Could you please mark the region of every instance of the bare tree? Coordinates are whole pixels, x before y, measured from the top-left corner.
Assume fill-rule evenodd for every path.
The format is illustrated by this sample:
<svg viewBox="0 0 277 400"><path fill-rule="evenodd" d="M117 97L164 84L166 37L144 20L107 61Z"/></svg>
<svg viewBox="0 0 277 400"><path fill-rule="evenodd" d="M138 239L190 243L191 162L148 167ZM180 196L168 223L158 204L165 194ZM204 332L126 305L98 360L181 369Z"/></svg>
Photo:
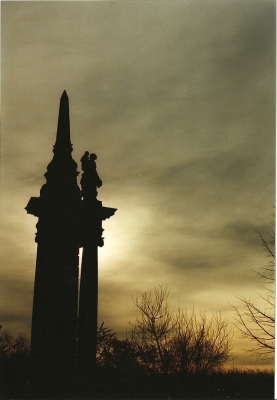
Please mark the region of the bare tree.
<svg viewBox="0 0 277 400"><path fill-rule="evenodd" d="M185 311L179 311L176 322L175 331L169 346L172 362L171 361L172 372L193 373L209 373L221 367L231 357L232 337L232 332L228 327L228 321L222 319L220 314L214 314L209 321L204 313L200 313L197 317L193 309L190 315Z"/></svg>
<svg viewBox="0 0 277 400"><path fill-rule="evenodd" d="M180 310L175 316L170 310L167 302L169 291L160 286L152 291L145 292L140 299L137 298L133 301L141 315L132 326L131 337L136 346L140 350L142 361L155 371L166 373L172 372L193 373L208 373L221 366L230 358L231 342L232 336L226 320L222 320L220 314L214 315L209 321L202 312L198 318L193 310L191 314Z"/></svg>
<svg viewBox="0 0 277 400"><path fill-rule="evenodd" d="M97 328L97 343L96 358L96 362L98 366L102 366L108 364L108 363L112 357L112 351L113 345L116 340L116 336L115 338L116 333L104 326L104 322L102 322L101 326Z"/></svg>
<svg viewBox="0 0 277 400"><path fill-rule="evenodd" d="M3 356L9 357L16 354L28 354L30 350L30 342L28 338L23 334L19 334L15 336L8 331L3 330L0 334L0 355Z"/></svg>
<svg viewBox="0 0 277 400"><path fill-rule="evenodd" d="M168 368L166 346L175 323L174 318L170 310L167 300L169 293L168 289L160 286L142 294L141 298L137 298L133 300L138 312L140 313L140 317L137 318L134 324L129 323L133 326L131 333L132 342L143 352L147 349L148 361L151 360L152 365L158 362L159 366L158 369L165 373L167 372ZM156 357L155 352L157 352L158 357Z"/></svg>
<svg viewBox="0 0 277 400"><path fill-rule="evenodd" d="M139 362L137 353L131 342L127 339L120 340L116 338L116 333L104 326L104 321L97 330L97 343L96 364L99 372L104 373L113 371L130 372L135 370L137 372L143 370L143 366Z"/></svg>
<svg viewBox="0 0 277 400"><path fill-rule="evenodd" d="M255 346L249 350L251 354L262 360L267 361L274 358L274 347L275 335L274 331L275 323L274 302L275 298L274 292L275 288L275 234L273 228L268 240L266 241L262 235L258 233L260 237L264 251L270 259L267 265L258 274L265 282L265 294L259 294L259 297L263 300L264 304L263 308L256 306L250 298L240 297L242 305L241 309L234 307L236 314L236 326L243 336L253 342Z"/></svg>

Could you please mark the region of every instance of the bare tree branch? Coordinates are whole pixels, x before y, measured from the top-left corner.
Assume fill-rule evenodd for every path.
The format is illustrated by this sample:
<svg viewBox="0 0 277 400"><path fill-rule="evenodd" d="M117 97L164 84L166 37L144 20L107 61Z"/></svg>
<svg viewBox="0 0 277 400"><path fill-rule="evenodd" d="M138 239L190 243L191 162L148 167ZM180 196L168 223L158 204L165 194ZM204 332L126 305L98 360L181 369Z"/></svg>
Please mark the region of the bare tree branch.
<svg viewBox="0 0 277 400"><path fill-rule="evenodd" d="M262 272L257 272L258 276L265 280L266 284L264 288L268 295L259 294L259 296L264 302L264 309L257 307L250 299L243 297L239 297L242 304L242 309L233 306L236 313L236 326L243 336L254 343L255 347L248 351L260 359L266 361L274 358L275 326L275 312L274 314L275 299L275 235L273 230L270 235L270 238L267 242L262 235L258 233L262 243L262 246L270 260L267 266L262 268Z"/></svg>
<svg viewBox="0 0 277 400"><path fill-rule="evenodd" d="M227 321L221 319L221 315L214 315L209 322L203 313L197 318L193 309L190 315L185 311L178 310L177 316L171 313L167 302L169 291L160 286L152 291L145 292L140 299L136 298L134 302L140 314L135 323L131 324L133 328L130 333L132 340L135 345L145 356L144 360L153 369L157 372L208 373L221 366L230 358L231 342L232 337L231 333L227 328Z"/></svg>

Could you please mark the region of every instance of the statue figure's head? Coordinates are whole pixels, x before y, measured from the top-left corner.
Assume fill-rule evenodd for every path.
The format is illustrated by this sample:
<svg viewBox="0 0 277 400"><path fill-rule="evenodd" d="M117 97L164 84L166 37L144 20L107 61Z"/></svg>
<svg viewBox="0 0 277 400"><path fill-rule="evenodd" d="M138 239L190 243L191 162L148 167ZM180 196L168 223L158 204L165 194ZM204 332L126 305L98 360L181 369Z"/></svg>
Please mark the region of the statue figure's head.
<svg viewBox="0 0 277 400"><path fill-rule="evenodd" d="M90 155L90 160L95 161L97 158L96 154L92 153Z"/></svg>

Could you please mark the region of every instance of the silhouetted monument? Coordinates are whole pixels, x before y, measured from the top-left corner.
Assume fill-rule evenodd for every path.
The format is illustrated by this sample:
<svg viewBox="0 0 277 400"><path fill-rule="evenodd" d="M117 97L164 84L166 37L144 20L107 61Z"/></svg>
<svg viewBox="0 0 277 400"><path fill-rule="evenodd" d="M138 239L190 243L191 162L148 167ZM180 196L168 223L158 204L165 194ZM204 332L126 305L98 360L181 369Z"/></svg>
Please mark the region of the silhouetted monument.
<svg viewBox="0 0 277 400"><path fill-rule="evenodd" d="M56 142L53 149L54 155L45 172L46 183L40 189L40 197L31 197L26 209L28 213L38 217L36 238L37 246L37 257L34 291L31 340L31 355L36 369L43 365L44 374L53 374L57 386L62 387L67 385L66 381L74 376L77 356L80 371L86 374L92 372L95 362L97 330L98 268L98 246L103 246L102 230L102 221L115 213L116 209L103 207L101 202L97 198L97 190L102 184L96 170L96 155L86 152L81 160L83 172L81 180L81 191L77 183L77 164L72 158L72 145L70 141L69 101L65 90L60 100L60 104ZM79 248L83 247L79 302L79 317L77 320L78 310Z"/></svg>
<svg viewBox="0 0 277 400"><path fill-rule="evenodd" d="M86 152L81 160L82 164L83 174L81 180L82 193L81 214L82 244L83 250L81 276L79 300L78 346L78 363L87 377L94 370L97 339L97 312L98 290L98 246L102 247L104 243L102 235L102 220L109 218L115 213L116 209L112 208L103 207L101 201L97 200L97 190L102 184L96 170L96 155Z"/></svg>

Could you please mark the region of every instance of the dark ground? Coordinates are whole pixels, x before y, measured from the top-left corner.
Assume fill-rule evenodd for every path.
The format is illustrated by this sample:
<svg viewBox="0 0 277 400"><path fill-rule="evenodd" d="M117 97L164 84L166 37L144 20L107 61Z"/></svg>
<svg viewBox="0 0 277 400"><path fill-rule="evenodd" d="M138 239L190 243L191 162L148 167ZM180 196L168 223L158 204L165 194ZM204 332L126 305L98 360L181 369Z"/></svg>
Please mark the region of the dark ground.
<svg viewBox="0 0 277 400"><path fill-rule="evenodd" d="M197 399L205 400L216 399L242 400L247 399L259 400L266 399L274 399L274 376L273 372L231 370L223 372L216 372L206 375L189 374L191 375L177 374L172 375L156 374L147 375L129 370L114 370L99 371L95 374L93 379L83 379L79 376L79 385L74 375L68 377L53 375L50 370L43 378L39 377L33 378L30 372L29 358L23 356L2 359L1 366L1 399L132 399L158 399L162 400Z"/></svg>

